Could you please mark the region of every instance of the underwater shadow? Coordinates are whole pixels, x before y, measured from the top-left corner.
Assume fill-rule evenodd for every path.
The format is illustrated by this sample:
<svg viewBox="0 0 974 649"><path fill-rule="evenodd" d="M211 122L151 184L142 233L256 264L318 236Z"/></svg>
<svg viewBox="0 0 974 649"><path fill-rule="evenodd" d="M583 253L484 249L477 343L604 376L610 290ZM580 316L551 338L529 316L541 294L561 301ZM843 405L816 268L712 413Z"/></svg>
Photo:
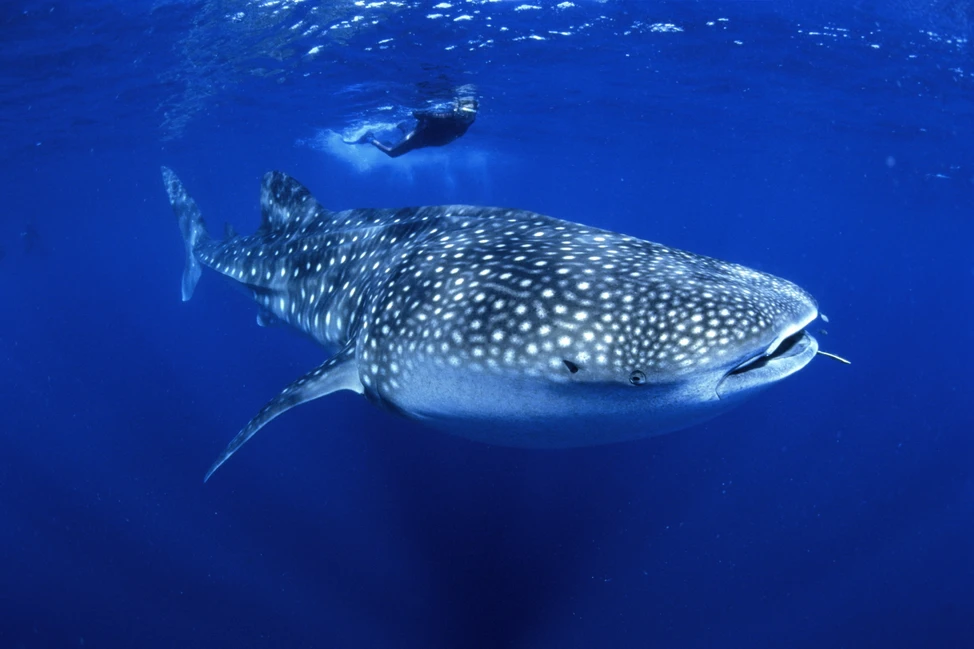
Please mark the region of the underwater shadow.
<svg viewBox="0 0 974 649"><path fill-rule="evenodd" d="M404 422L383 433L378 470L396 490L403 544L407 545L414 569L425 577L427 600L420 625L429 635L429 646L483 648L531 646L567 614L571 598L614 516L598 505L615 499L599 478L603 467L591 462L583 451L529 451L488 446L424 430L417 424Z"/></svg>

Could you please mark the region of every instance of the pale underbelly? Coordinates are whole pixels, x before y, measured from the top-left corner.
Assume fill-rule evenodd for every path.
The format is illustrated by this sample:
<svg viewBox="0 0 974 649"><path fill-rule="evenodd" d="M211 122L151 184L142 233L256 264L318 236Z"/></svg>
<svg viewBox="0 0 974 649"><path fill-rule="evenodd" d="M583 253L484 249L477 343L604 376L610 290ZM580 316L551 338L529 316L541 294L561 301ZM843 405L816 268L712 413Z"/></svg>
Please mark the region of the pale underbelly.
<svg viewBox="0 0 974 649"><path fill-rule="evenodd" d="M393 392L381 395L379 401L404 415L451 434L496 445L531 448L564 448L603 445L668 433L703 422L733 407L734 403L718 400L714 391L685 384L631 386L619 384L598 384L570 381L550 382L534 377L508 377L459 375L451 378L438 373L434 381L431 376L415 377Z"/></svg>

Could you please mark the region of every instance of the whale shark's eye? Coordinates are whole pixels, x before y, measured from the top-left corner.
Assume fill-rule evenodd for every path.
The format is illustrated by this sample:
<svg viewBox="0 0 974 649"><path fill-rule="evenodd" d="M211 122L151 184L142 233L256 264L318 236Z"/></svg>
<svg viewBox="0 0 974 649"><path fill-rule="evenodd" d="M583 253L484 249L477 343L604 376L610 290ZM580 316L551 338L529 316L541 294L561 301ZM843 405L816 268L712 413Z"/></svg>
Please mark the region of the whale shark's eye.
<svg viewBox="0 0 974 649"><path fill-rule="evenodd" d="M634 370L629 376L629 380L632 385L643 385L646 381L646 375L642 371L638 370Z"/></svg>
<svg viewBox="0 0 974 649"><path fill-rule="evenodd" d="M563 362L571 374L574 374L578 372L580 368L576 364L569 360L563 358Z"/></svg>

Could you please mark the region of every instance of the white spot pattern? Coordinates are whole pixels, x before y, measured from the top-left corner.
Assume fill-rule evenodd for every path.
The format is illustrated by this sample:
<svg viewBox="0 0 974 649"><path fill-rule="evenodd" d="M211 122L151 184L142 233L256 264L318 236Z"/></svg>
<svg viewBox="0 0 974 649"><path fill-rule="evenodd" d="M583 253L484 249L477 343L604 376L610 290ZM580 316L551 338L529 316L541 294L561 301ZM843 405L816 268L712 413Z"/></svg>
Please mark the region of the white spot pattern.
<svg viewBox="0 0 974 649"><path fill-rule="evenodd" d="M265 177L262 198L264 225L251 237L234 237L224 242L202 241L195 251L201 262L237 279L253 290L256 301L275 316L334 348L357 338L364 385L387 398L420 366L469 367L489 372L552 376L554 367L562 369L559 380L582 379L592 367L625 383L633 370L644 373L649 383L671 381L676 376L724 365L770 341L784 328L807 317L815 304L807 293L790 282L740 266L630 237L525 211L465 206L327 212L295 180L276 172ZM563 370L566 359L578 368L577 373Z"/></svg>

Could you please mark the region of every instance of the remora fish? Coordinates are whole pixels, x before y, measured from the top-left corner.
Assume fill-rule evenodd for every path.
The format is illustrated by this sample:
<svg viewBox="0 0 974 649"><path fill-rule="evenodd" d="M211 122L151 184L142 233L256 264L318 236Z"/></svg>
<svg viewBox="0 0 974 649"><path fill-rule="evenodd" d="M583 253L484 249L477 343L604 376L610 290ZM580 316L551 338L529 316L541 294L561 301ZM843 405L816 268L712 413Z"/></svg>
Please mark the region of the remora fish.
<svg viewBox="0 0 974 649"><path fill-rule="evenodd" d="M465 437L499 445L529 447L571 447L604 444L662 434L708 420L807 365L819 347L805 329L817 316L817 302L794 283L738 265L528 211L461 205L329 212L299 183L282 172L266 173L261 188L262 224L254 235L211 240L197 206L171 169L163 168L163 178L185 242L186 259L182 282L182 300L190 300L204 264L247 287L260 307L259 323L278 319L308 334L335 354L273 398L231 442L206 474L207 478L272 418L297 405L344 389L358 392L383 407Z"/></svg>

